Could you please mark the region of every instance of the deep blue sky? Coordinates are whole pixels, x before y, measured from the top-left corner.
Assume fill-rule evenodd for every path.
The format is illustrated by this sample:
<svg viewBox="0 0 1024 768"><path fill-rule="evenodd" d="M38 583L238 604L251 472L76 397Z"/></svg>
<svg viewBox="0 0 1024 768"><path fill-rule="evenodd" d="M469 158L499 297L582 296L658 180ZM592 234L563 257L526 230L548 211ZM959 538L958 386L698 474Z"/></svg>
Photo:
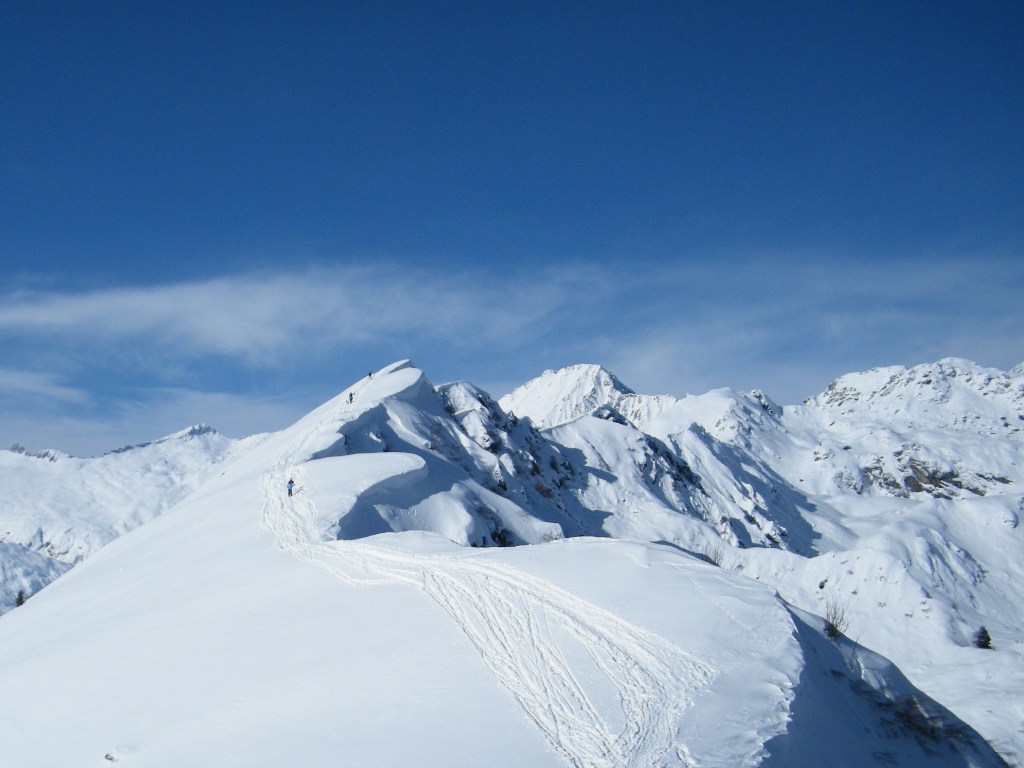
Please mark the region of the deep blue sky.
<svg viewBox="0 0 1024 768"><path fill-rule="evenodd" d="M718 386L761 387L783 402L796 402L848 370L958 355L1005 369L1024 360L1024 252L1024 6L1020 3L601 3L204 3L185 10L166 3L9 2L0 5L0 247L4 284L0 310L0 440L89 452L146 439L203 419L235 434L279 427L372 368L409 355L436 381L468 377L497 394L549 367L584 361L604 363L637 390L683 394Z"/></svg>

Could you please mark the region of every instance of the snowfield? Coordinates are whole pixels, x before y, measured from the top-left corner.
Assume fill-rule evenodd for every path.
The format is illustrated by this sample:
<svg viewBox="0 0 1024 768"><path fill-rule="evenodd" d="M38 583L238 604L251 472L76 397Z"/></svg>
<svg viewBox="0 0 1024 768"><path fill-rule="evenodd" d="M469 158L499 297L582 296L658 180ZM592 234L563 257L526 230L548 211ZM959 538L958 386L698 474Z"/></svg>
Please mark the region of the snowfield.
<svg viewBox="0 0 1024 768"><path fill-rule="evenodd" d="M0 554L7 613L0 618L0 765L255 766L716 766L1019 765L1024 751L1020 511L1024 376L944 360L933 366L850 375L800 407L778 406L761 393L716 392L685 398L639 396L595 365L547 373L498 402L467 382L435 387L409 362L399 362L359 382L282 432L231 442L204 428L98 459L0 454L13 501L0 509ZM994 648L975 648L974 634L984 624Z"/></svg>
<svg viewBox="0 0 1024 768"><path fill-rule="evenodd" d="M0 585L0 611L7 611L16 604L18 592L30 596L59 575L117 537L162 514L207 480L234 450L259 440L231 441L203 424L148 444L123 448L97 458L81 459L49 450L33 456L17 446L9 451L0 451L0 470L5 490L0 499L0 544L8 554L0 562L4 577Z"/></svg>

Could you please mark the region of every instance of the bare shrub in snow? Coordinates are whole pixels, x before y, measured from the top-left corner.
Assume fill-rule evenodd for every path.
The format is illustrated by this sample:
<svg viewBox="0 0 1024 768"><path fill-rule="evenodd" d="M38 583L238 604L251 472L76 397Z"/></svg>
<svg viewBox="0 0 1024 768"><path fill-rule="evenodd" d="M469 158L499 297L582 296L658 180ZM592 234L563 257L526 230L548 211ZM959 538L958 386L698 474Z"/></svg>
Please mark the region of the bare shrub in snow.
<svg viewBox="0 0 1024 768"><path fill-rule="evenodd" d="M698 551L698 553L704 556L709 561L720 567L724 559L724 550L721 545L704 542Z"/></svg>
<svg viewBox="0 0 1024 768"><path fill-rule="evenodd" d="M825 623L824 631L829 638L834 638L844 633L848 625L847 609L848 605L846 601L830 595L826 600Z"/></svg>

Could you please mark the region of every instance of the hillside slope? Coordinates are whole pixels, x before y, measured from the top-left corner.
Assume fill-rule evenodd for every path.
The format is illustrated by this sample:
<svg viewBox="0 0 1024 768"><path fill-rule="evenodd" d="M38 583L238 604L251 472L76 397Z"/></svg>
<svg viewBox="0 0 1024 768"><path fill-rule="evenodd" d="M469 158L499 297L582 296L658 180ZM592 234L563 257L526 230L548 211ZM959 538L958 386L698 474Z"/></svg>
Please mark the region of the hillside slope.
<svg viewBox="0 0 1024 768"><path fill-rule="evenodd" d="M638 396L625 387L601 387L599 368L582 366L546 373L503 400L522 419L551 425L540 433L558 443L563 454L578 452L585 457L584 482L564 485L570 496L608 511L600 524L606 535L669 541L707 555L728 569L771 585L790 604L820 616L841 607L848 635L897 662L912 681L979 729L1014 764L1024 763L1024 708L1018 693L1024 686L1023 604L1018 587L1024 577L1024 532L1018 523L1024 504L1024 379L1019 368L1003 372L952 359L908 369L896 367L845 376L803 405L779 407L762 393L719 390L691 398ZM662 481L650 455L659 453L687 471L671 482ZM577 399L552 407L552 380ZM994 650L975 649L973 641L983 626L992 638ZM625 482L640 467L646 484Z"/></svg>
<svg viewBox="0 0 1024 768"><path fill-rule="evenodd" d="M532 515L508 454L482 448L452 415L458 396L435 388L411 364L398 363L358 383L287 429L246 445L173 509L107 545L20 607L0 618L0 761L25 766L122 763L135 766L410 765L740 766L806 764L811 755L827 755L829 765L1003 765L970 725L922 692L883 657L849 640L827 641L818 618L788 605L770 587L681 551L678 546L609 538L562 538L559 522ZM532 428L504 417L518 440L539 440ZM533 546L477 547L510 536ZM548 516L569 515L551 500ZM292 498L284 490L289 477L299 485ZM463 420L476 410L464 399Z"/></svg>
<svg viewBox="0 0 1024 768"><path fill-rule="evenodd" d="M236 441L225 438L210 427L201 424L151 443L124 448L95 458L77 458L51 450L31 455L18 446L0 453L0 474L5 492L0 498L0 547L6 554L0 558L0 614L11 609L19 599L29 597L60 575L119 536L151 520L177 504L217 472L217 466L236 451L260 438Z"/></svg>

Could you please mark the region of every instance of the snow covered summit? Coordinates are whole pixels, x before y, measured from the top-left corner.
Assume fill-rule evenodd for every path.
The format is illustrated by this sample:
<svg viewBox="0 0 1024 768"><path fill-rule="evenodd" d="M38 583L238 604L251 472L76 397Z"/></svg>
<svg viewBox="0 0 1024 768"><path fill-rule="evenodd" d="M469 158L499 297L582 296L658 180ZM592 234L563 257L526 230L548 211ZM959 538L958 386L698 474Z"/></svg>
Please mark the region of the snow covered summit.
<svg viewBox="0 0 1024 768"><path fill-rule="evenodd" d="M869 411L878 421L893 424L976 432L997 436L1020 432L1024 427L1024 376L1019 367L1009 372L983 367L962 359L946 358L935 363L907 368L896 366L842 376L831 384L823 393L807 401L809 406L828 412L837 420L850 415L861 419Z"/></svg>
<svg viewBox="0 0 1024 768"><path fill-rule="evenodd" d="M616 405L623 397L635 394L612 374L600 366L588 364L568 366L557 371L547 370L535 379L517 388L498 402L505 411L530 418L536 426L543 428L560 425L592 412L602 405Z"/></svg>
<svg viewBox="0 0 1024 768"><path fill-rule="evenodd" d="M962 493L935 494L930 486L894 493L863 466L883 444L870 432L825 422L824 407L780 408L763 395L722 390L694 398L638 396L601 369L586 367L519 394L542 409L524 419L467 382L436 387L407 360L357 382L282 432L223 444L209 431L78 464L11 454L6 461L72 468L43 480L55 489L49 511L63 515L58 490L129 468L145 477L164 458L174 483L132 487L129 498L148 500L147 522L104 546L0 619L0 763L16 765L190 765L657 766L948 765L999 766L1020 760L1021 614L1021 489L1017 475ZM1021 457L1019 437L1002 434L998 451L975 453L968 464L993 475ZM972 635L984 623L993 648L976 648ZM917 426L904 426L899 438L926 442ZM112 497L97 493L83 507L100 511ZM194 474L173 471L196 456ZM32 538L15 545L39 555ZM854 471L861 485L835 478Z"/></svg>
<svg viewBox="0 0 1024 768"><path fill-rule="evenodd" d="M211 477L219 465L236 450L253 441L232 441L203 424L143 445L126 447L96 458L77 458L49 450L35 455L21 450L0 451L0 474L5 492L0 496L0 545L5 553L0 559L0 613L14 607L19 595L24 599L117 537L149 521L176 505Z"/></svg>

